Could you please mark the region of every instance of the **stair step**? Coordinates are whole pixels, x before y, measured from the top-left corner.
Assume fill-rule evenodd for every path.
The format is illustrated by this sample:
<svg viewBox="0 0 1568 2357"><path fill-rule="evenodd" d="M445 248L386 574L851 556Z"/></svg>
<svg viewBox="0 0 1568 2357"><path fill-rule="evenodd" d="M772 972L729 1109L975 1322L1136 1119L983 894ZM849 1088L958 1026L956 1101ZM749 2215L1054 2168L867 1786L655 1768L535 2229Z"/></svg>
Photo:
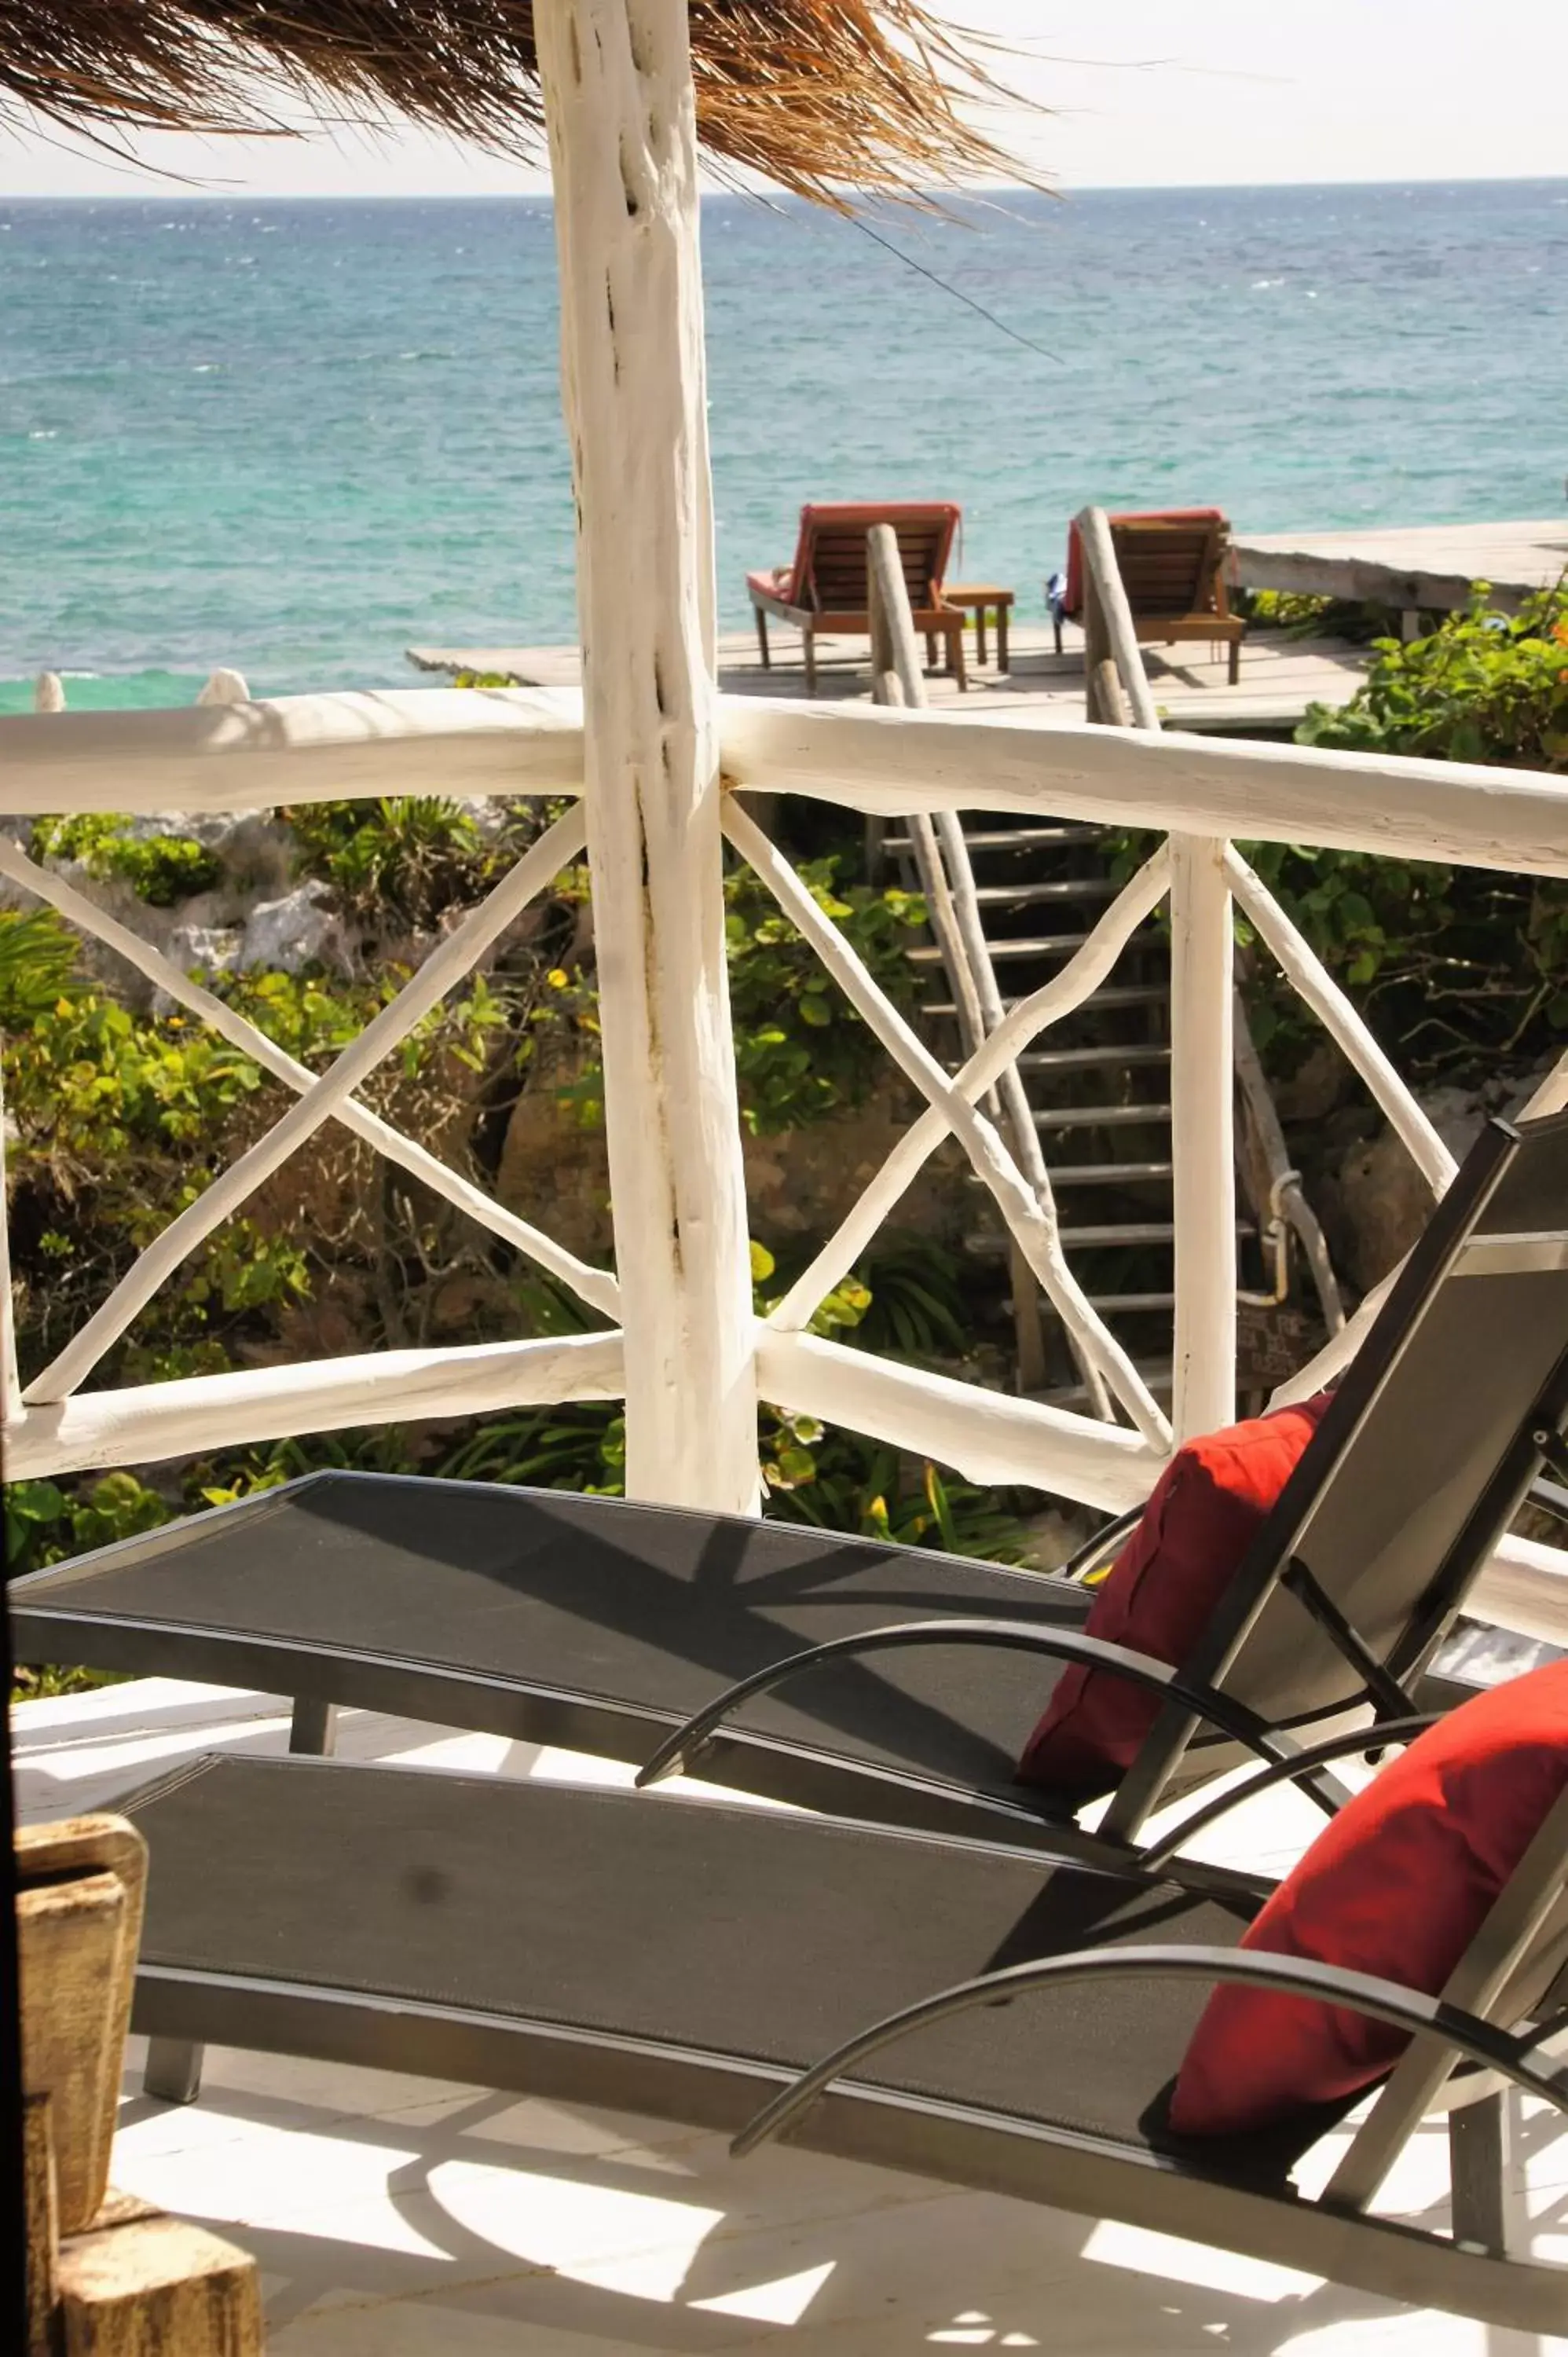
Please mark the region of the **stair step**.
<svg viewBox="0 0 1568 2357"><path fill-rule="evenodd" d="M1105 1187L1122 1185L1133 1187L1158 1184L1168 1185L1173 1178L1173 1165L1169 1160L1129 1161L1112 1163L1052 1164L1048 1169L1052 1189L1059 1194L1065 1189L1088 1186ZM967 1183L976 1189L985 1184L977 1172L970 1172Z"/></svg>
<svg viewBox="0 0 1568 2357"><path fill-rule="evenodd" d="M1041 1131L1089 1127L1119 1127L1169 1125L1172 1110L1170 1104L1151 1103L1111 1105L1036 1109L1034 1115L1036 1127Z"/></svg>
<svg viewBox="0 0 1568 2357"><path fill-rule="evenodd" d="M1060 1229L1060 1240L1065 1249L1107 1248L1122 1245L1174 1243L1175 1232L1173 1223L1155 1222L1130 1222ZM988 1231L973 1232L963 1239L965 1250L976 1255L998 1256L1011 1252L1011 1239L1005 1235ZM1256 1232L1251 1222L1238 1222L1236 1231L1238 1237L1250 1237Z"/></svg>
<svg viewBox="0 0 1568 2357"><path fill-rule="evenodd" d="M1168 1182L1174 1178L1174 1164L1166 1159L1099 1164L1058 1164L1049 1169L1052 1187L1058 1194L1063 1189L1088 1186L1106 1187L1124 1184L1130 1187Z"/></svg>
<svg viewBox="0 0 1568 2357"><path fill-rule="evenodd" d="M1032 848L1096 840L1104 831L1091 824L1079 823L1026 825L1015 829L965 830L965 842L971 853L1023 850ZM883 838L882 849L889 855L912 852L910 838L902 834L890 834Z"/></svg>
<svg viewBox="0 0 1568 2357"><path fill-rule="evenodd" d="M1064 956L1080 948L1090 937L1086 932L1015 939L988 940L987 945L993 963L1013 959ZM905 952L913 963L927 964L940 961L941 952L937 944L921 944Z"/></svg>
<svg viewBox="0 0 1568 2357"><path fill-rule="evenodd" d="M1087 1010L1138 1005L1144 1006L1165 1003L1169 996L1168 984L1110 985L1098 991L1074 1014L1080 1014ZM957 1011L953 1001L921 1002L918 1011L924 1016L934 1017L952 1017ZM1004 1011L1021 1003L1017 996L1003 998Z"/></svg>
<svg viewBox="0 0 1568 2357"><path fill-rule="evenodd" d="M1022 906L1037 902L1113 898L1119 888L1111 878L1083 877L1029 884L977 886L975 894L976 901L984 906Z"/></svg>
<svg viewBox="0 0 1568 2357"><path fill-rule="evenodd" d="M1111 1044L1066 1049L1026 1050L1016 1060L1020 1071L1066 1071L1101 1068L1117 1069L1136 1064L1169 1063L1171 1050L1167 1045L1149 1043L1122 1045Z"/></svg>

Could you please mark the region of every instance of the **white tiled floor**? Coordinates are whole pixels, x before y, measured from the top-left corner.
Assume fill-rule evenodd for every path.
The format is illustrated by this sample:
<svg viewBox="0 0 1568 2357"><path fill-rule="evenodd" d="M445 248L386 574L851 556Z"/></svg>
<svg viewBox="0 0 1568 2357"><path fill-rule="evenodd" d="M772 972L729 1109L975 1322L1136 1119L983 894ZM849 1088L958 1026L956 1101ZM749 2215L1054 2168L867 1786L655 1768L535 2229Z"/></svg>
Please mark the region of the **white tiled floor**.
<svg viewBox="0 0 1568 2357"><path fill-rule="evenodd" d="M134 2050L115 2157L115 2183L234 2234L261 2259L274 2357L650 2357L648 2352L787 2352L787 2357L906 2357L929 2349L1047 2350L1058 2357L1156 2357L1217 2350L1272 2357L1568 2357L1568 2280L1563 2339L1540 2340L1389 2304L1199 2247L781 2148L734 2165L719 2136L425 2081L224 2051L209 2054L200 2103L175 2109L145 2098ZM147 1680L89 1695L23 1706L17 1713L19 1806L33 1820L102 1805L184 1756L220 1748L283 1749L287 1714L264 1697ZM341 1720L341 1753L518 1774L623 1779L606 1764L358 1713ZM1538 2255L1568 2260L1568 2139L1544 2114L1522 2123ZM1227 1829L1227 1854L1284 1862L1311 1829L1311 1811L1271 1799L1266 1814ZM1445 2183L1444 2139L1434 2131L1409 2157L1385 2204L1414 2217L1440 2206Z"/></svg>

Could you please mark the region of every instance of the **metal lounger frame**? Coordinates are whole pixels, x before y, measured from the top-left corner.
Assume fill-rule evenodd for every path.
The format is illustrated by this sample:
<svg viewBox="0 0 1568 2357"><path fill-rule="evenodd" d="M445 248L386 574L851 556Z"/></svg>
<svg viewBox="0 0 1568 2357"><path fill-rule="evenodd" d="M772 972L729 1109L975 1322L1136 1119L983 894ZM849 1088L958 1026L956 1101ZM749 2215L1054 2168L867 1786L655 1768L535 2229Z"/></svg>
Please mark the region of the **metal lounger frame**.
<svg viewBox="0 0 1568 2357"><path fill-rule="evenodd" d="M1129 1947L1084 1951L983 1975L875 2023L795 2077L736 2053L398 1996L366 1996L310 1984L145 1965L139 1976L135 2028L269 2050L446 2078L733 2131L737 2157L783 2130L800 2147L1197 2240L1419 2306L1434 2305L1523 2330L1556 2331L1568 2307L1568 2270L1506 2256L1500 2183L1481 2183L1466 2160L1477 2142L1493 2153L1498 2084L1520 2087L1568 2115L1568 2074L1541 2062L1538 2038L1507 2029L1486 2017L1510 1971L1541 1934L1563 1889L1568 1846L1568 1792L1558 1800L1440 1999L1311 1961L1212 1948ZM1412 2030L1413 2042L1373 2104L1324 2197L1313 2200L1101 2136L854 2080L854 2067L918 2029L955 2014L1076 1981L1174 1974L1315 1996ZM1479 2070L1479 2096L1450 2115L1455 2197L1454 2238L1369 2215L1366 2206L1458 2057Z"/></svg>

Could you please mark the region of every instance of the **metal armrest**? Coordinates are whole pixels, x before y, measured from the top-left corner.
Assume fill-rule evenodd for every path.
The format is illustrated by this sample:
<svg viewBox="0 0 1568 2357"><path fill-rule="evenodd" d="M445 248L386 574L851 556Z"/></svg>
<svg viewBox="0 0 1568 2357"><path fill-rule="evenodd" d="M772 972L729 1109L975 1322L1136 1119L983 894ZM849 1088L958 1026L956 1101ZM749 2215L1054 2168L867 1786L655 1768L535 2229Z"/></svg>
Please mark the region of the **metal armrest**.
<svg viewBox="0 0 1568 2357"><path fill-rule="evenodd" d="M1082 1586L1109 1553L1111 1561L1105 1563L1105 1569L1109 1569L1122 1544L1136 1527L1146 1509L1143 1503L1123 1511L1122 1514L1104 1525L1052 1576L1058 1581Z"/></svg>
<svg viewBox="0 0 1568 2357"><path fill-rule="evenodd" d="M1531 2061L1527 2040L1431 1996L1378 1977L1309 1960L1215 1947L1137 1946L1085 1951L1001 1969L962 1983L884 2018L800 2073L755 2115L731 2144L731 2154L740 2158L780 2133L831 2085L873 2054L923 2028L961 2013L1052 1986L1121 1977L1196 1977L1319 1999L1416 2035L1426 2035L1568 2114L1568 2074L1546 2071Z"/></svg>
<svg viewBox="0 0 1568 2357"><path fill-rule="evenodd" d="M1174 1702L1267 1760L1294 1760L1296 1751L1273 1736L1265 1722L1240 1704L1209 1687L1186 1681L1168 1663L1077 1631L1054 1631L1034 1623L958 1618L894 1625L824 1641L770 1665L731 1685L668 1737L637 1774L636 1785L642 1790L689 1768L724 1719L743 1703L826 1661L908 1647L947 1644L986 1645L1028 1652L1101 1669Z"/></svg>
<svg viewBox="0 0 1568 2357"><path fill-rule="evenodd" d="M1447 1714L1434 1712L1383 1721L1334 1736L1300 1750L1292 1758L1276 1760L1198 1808L1159 1838L1137 1852L1137 1862L1150 1871L1158 1870L1174 1857L1185 1842L1263 1791L1283 1781L1289 1781L1339 1759L1396 1744L1409 1743Z"/></svg>

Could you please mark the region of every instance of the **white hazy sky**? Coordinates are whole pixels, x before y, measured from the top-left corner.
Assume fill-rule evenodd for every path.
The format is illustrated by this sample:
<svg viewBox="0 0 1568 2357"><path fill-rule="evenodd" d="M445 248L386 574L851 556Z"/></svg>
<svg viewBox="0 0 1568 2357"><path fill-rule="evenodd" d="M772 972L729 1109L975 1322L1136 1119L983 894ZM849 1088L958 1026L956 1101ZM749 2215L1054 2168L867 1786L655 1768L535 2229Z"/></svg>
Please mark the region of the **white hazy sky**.
<svg viewBox="0 0 1568 2357"><path fill-rule="evenodd" d="M999 123L1008 142L1071 187L1527 177L1568 174L1568 5L1553 0L1210 0L1179 9L1168 0L1101 0L1098 9L1071 11L1048 0L952 0L948 14L1019 45L1025 53L1004 68L1015 86L1058 110L1054 120ZM146 163L220 194L349 196L498 193L546 186L542 176L410 131L370 139L357 132L265 143L146 137L134 151ZM38 135L0 134L0 195L134 194L157 184L80 145Z"/></svg>

